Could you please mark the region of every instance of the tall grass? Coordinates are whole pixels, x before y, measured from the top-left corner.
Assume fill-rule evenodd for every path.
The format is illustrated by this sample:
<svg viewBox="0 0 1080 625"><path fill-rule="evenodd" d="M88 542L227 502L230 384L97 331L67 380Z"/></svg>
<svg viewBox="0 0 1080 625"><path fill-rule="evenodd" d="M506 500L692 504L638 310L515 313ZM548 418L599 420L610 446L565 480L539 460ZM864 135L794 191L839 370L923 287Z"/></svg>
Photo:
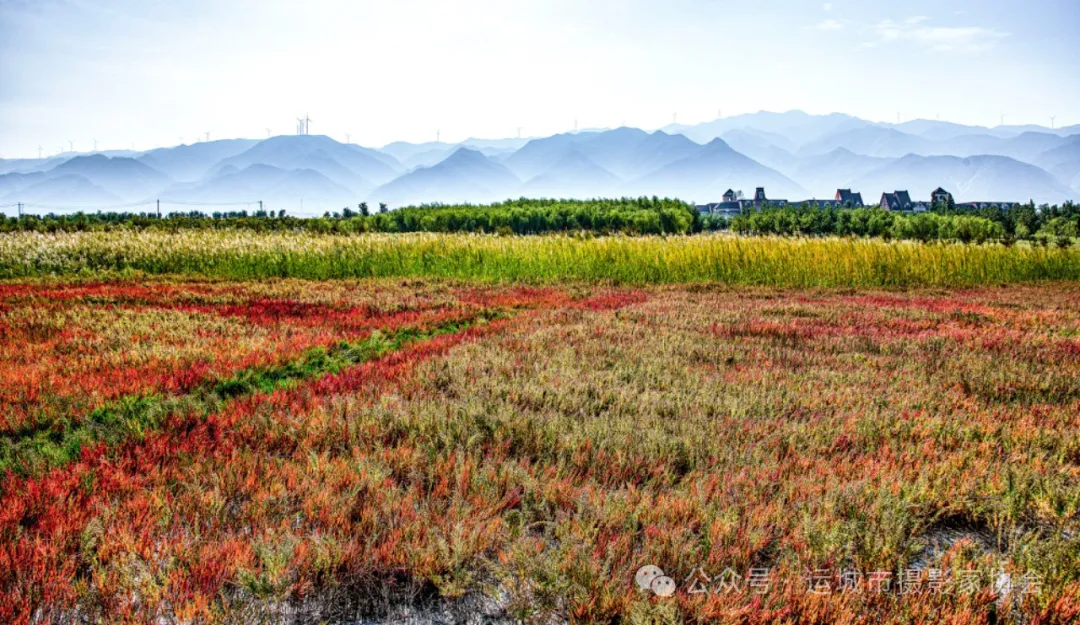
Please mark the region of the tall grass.
<svg viewBox="0 0 1080 625"><path fill-rule="evenodd" d="M336 236L301 233L259 233L236 231L191 231L176 233L148 232L17 233L0 235L0 278L82 274L90 276L130 272L190 275L234 279L289 277L316 279L368 277L425 277L475 279L501 282L606 281L630 284L707 282L794 287L872 286L877 287L934 285L952 286L1080 279L1080 250L1022 246L942 244L846 239L749 238L728 236L579 238L564 236L518 237L448 234L380 234Z"/></svg>

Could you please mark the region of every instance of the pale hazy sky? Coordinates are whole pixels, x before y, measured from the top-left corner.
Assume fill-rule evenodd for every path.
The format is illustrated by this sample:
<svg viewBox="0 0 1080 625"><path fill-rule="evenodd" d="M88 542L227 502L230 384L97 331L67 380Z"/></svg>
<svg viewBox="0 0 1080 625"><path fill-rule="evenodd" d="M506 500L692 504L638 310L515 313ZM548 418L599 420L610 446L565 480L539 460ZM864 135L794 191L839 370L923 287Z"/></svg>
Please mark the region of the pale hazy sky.
<svg viewBox="0 0 1080 625"><path fill-rule="evenodd" d="M375 147L394 140L446 140L480 137L539 136L580 127L631 125L652 129L670 123L674 112L684 124L758 110L802 109L812 113L842 112L880 121L926 117L993 126L1005 112L1007 123L1080 124L1080 0L834 0L830 2L795 0L289 0L0 0L0 157L36 156L39 144L48 155L75 141L75 150L89 150L95 137L100 148L146 148L192 141L210 130L212 139L294 133L296 117L310 113L312 132Z"/></svg>

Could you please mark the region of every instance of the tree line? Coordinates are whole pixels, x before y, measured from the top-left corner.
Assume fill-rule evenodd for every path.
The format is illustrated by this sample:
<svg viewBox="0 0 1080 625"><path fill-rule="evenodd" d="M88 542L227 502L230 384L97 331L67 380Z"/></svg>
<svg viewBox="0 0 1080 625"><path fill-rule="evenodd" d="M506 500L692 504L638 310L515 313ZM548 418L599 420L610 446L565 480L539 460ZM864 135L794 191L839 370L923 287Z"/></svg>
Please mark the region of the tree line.
<svg viewBox="0 0 1080 625"><path fill-rule="evenodd" d="M589 231L604 234L685 234L701 230L700 216L694 206L673 198L628 198L585 200L521 199L486 205L426 205L390 210L383 203L377 213L370 211L366 203L327 213L320 217L292 217L283 212L245 211L206 214L198 211L170 214L160 217L152 213L82 213L63 215L8 217L0 225L0 231L28 231L51 232L124 228L173 230L207 228L237 228L261 231L299 230L345 234L371 232L394 233L417 232L454 232L527 235L544 233Z"/></svg>
<svg viewBox="0 0 1080 625"><path fill-rule="evenodd" d="M729 230L743 234L770 235L826 235L892 238L925 241L948 240L980 243L993 240L1007 243L1018 240L1028 240L1043 244L1054 243L1064 246L1070 245L1080 231L1080 206L1068 201L1062 205L1036 207L1034 203L1012 205L1007 209L991 206L976 208L951 204L935 206L925 213L894 212L879 207L859 208L833 207L825 208L809 205L762 206L728 218L709 215L703 216L703 229L708 230Z"/></svg>
<svg viewBox="0 0 1080 625"><path fill-rule="evenodd" d="M424 205L391 210L383 203L373 212L365 202L317 217L294 217L282 211L188 212L160 216L154 213L80 213L65 215L6 217L0 220L0 232L28 231L51 232L126 229L180 230L195 229L244 229L258 231L305 231L331 234L433 232L454 232L523 235L584 231L599 234L654 235L722 231L758 235L846 236L891 238L924 241L950 240L972 242L1029 240L1041 244L1069 245L1080 233L1080 206L1069 201L1062 205L1036 207L1033 203L1014 205L1008 208L938 205L923 214L901 213L879 208L819 207L811 205L762 206L731 217L700 214L693 205L671 198L641 197L586 200L520 199L487 205Z"/></svg>

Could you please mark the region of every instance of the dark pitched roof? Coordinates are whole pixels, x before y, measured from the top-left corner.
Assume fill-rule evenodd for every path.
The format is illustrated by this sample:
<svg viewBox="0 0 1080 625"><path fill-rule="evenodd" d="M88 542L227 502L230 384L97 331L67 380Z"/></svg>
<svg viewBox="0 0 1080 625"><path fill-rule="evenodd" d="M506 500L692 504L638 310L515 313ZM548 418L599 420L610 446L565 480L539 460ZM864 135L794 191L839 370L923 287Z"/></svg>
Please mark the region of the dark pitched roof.
<svg viewBox="0 0 1080 625"><path fill-rule="evenodd" d="M887 204L888 208L895 210L911 207L913 203L907 191L896 191L892 193L885 192L882 194L881 203L883 206Z"/></svg>
<svg viewBox="0 0 1080 625"><path fill-rule="evenodd" d="M861 193L852 193L850 189L838 189L836 199L838 201L843 205L850 203L853 207L858 207L863 205Z"/></svg>

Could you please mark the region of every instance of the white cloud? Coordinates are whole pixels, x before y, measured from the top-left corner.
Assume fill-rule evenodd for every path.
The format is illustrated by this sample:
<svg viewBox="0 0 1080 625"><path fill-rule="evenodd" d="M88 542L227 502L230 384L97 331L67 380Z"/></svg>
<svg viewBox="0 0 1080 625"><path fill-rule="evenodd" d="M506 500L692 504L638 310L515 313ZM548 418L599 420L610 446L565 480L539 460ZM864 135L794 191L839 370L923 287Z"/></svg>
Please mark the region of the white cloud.
<svg viewBox="0 0 1080 625"><path fill-rule="evenodd" d="M1009 36L1007 33L988 28L976 26L960 27L945 27L924 25L928 18L921 16L907 18L902 22L887 20L880 22L873 27L871 32L876 38L876 43L903 41L908 41L936 51L973 53L983 51L993 47Z"/></svg>
<svg viewBox="0 0 1080 625"><path fill-rule="evenodd" d="M844 29L844 23L841 21L833 19L826 19L814 25L812 28L824 31L834 31Z"/></svg>
<svg viewBox="0 0 1080 625"><path fill-rule="evenodd" d="M833 7L833 5L831 2L827 2L822 5L823 10L827 12L832 11Z"/></svg>

